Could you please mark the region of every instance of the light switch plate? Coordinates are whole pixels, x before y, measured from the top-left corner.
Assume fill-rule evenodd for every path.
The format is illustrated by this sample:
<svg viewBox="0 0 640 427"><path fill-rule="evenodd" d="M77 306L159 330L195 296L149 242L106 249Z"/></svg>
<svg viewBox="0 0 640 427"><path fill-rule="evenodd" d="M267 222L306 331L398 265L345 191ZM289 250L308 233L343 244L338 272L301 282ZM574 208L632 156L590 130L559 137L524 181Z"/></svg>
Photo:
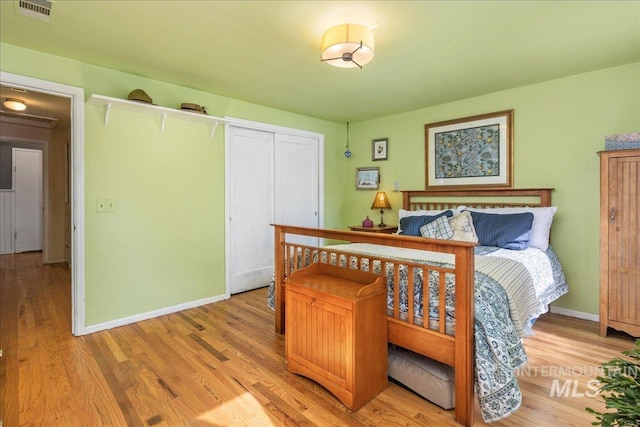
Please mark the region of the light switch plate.
<svg viewBox="0 0 640 427"><path fill-rule="evenodd" d="M109 212L115 212L116 210L116 199L106 199L106 211Z"/></svg>
<svg viewBox="0 0 640 427"><path fill-rule="evenodd" d="M107 210L107 208L106 199L97 199L96 202L96 211L99 212L106 212Z"/></svg>

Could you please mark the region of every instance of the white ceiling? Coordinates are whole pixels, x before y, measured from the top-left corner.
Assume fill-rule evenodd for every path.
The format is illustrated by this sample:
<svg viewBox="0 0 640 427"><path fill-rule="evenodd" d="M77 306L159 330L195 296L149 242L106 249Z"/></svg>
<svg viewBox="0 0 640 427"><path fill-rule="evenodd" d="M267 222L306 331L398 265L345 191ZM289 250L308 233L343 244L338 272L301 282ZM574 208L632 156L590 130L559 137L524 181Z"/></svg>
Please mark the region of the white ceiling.
<svg viewBox="0 0 640 427"><path fill-rule="evenodd" d="M0 41L146 77L262 105L342 123L359 121L417 109L571 75L640 61L640 1L212 1L60 1L54 3L54 17L51 23L43 23L15 14L13 1L0 1ZM323 31L334 25L349 22L375 27L375 58L363 69L339 69L320 62L320 44Z"/></svg>

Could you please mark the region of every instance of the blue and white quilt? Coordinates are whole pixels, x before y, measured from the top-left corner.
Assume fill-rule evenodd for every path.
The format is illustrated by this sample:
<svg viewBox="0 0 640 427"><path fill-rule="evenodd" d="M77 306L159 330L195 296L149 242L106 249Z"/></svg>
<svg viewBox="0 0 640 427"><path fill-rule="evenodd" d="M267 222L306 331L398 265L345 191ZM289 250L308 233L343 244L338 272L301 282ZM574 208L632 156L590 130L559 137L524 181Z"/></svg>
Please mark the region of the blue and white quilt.
<svg viewBox="0 0 640 427"><path fill-rule="evenodd" d="M534 248L518 251L478 246L476 250L475 265L475 374L476 392L484 420L488 422L505 418L519 408L522 398L514 370L528 361L521 339L531 334L531 327L537 318L548 310L548 304L569 290L558 260L551 246L546 252ZM453 255L401 248L358 243L339 245L341 251L443 266L453 266ZM445 298L445 309L448 334L454 327L455 312L454 303L455 288L453 275L446 274L447 294ZM439 319L438 276L433 271L429 278L429 320ZM422 271L416 267L414 271L414 316L418 319L423 319ZM407 284L408 268L400 264L400 311L406 314L408 309ZM394 293L393 266L387 264L388 308L392 311ZM275 306L274 284L272 279L268 296L268 304L273 310ZM379 273L381 266L380 261L374 261L373 271ZM352 268L358 268L354 258L349 261ZM344 256L339 260L342 266L347 262ZM360 268L368 271L369 267L365 262Z"/></svg>

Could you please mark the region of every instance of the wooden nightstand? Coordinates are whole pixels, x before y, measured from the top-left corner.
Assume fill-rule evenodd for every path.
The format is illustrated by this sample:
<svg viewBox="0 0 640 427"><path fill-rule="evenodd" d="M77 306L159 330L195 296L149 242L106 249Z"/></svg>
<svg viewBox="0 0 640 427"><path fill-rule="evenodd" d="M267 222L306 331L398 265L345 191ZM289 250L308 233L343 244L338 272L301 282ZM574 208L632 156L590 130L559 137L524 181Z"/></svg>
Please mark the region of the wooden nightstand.
<svg viewBox="0 0 640 427"><path fill-rule="evenodd" d="M398 230L398 226L390 226L388 225L384 227L380 227L376 225L372 227L353 226L349 226L350 231L370 232L375 233L381 233L392 234Z"/></svg>

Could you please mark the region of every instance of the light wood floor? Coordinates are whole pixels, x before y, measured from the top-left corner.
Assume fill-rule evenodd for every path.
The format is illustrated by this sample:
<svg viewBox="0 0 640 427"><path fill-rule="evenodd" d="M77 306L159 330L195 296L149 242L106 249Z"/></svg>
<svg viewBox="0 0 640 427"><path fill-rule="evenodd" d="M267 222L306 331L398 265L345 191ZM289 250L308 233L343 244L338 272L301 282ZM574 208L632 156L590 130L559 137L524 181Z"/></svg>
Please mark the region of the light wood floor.
<svg viewBox="0 0 640 427"><path fill-rule="evenodd" d="M3 350L0 366L0 416L2 427L25 426L191 426L369 425L438 426L454 425L452 411L442 410L394 383L356 413L351 413L330 394L314 382L287 372L283 360L284 339L273 332L273 314L265 305L266 288L241 294L226 301L82 337L71 337L69 270L61 265L42 266L40 253L0 256L0 346ZM546 315L535 324L536 335L526 340L530 371L521 373L520 382L524 397L522 406L515 414L491 426L588 426L595 419L583 409L587 406L604 409L600 399L579 394L592 394L586 382L599 374L598 365L634 345L630 337L618 335L604 339L597 335L597 324L556 315ZM566 397L550 397L556 378ZM476 407L477 425L484 425ZM564 383L565 378L570 381L571 391Z"/></svg>

